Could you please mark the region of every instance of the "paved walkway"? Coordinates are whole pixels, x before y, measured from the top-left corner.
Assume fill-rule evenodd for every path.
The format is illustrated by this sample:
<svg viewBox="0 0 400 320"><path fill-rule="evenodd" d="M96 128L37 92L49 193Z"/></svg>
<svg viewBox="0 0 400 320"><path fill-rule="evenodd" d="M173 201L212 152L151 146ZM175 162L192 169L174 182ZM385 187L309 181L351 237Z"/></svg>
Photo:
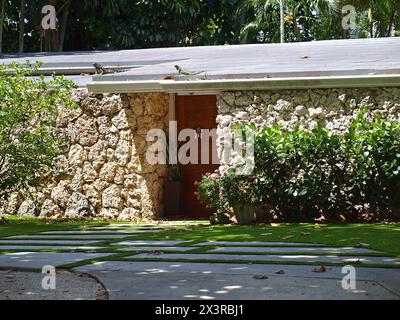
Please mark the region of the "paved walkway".
<svg viewBox="0 0 400 320"><path fill-rule="evenodd" d="M77 268L76 271L87 272L99 278L108 290L110 299L152 299L163 300L168 299L237 300L308 299L400 299L400 270L372 268L357 268L356 290L344 290L341 285L342 278L341 267L328 267L326 273L319 273L311 272L316 266L270 265L229 264L165 262L143 262L107 261ZM256 279L257 274L269 277L266 279Z"/></svg>
<svg viewBox="0 0 400 320"><path fill-rule="evenodd" d="M374 268L377 264L392 267L400 266L400 260L367 248L323 246L319 244L284 242L240 242L234 241L204 242L169 240L144 240L139 238L149 233L156 233L165 228L172 228L171 224L133 226L129 224L110 224L109 226L89 227L79 230L49 231L31 235L12 236L0 239L0 268L17 268L41 270L44 265L51 265L61 269L65 266L75 265L74 271L90 273L102 282L108 290L110 299L300 299L400 299L400 268ZM351 264L356 268L356 288L351 290L343 290L341 282L344 276L341 272L343 266ZM0 299L4 298L1 292L0 287Z"/></svg>

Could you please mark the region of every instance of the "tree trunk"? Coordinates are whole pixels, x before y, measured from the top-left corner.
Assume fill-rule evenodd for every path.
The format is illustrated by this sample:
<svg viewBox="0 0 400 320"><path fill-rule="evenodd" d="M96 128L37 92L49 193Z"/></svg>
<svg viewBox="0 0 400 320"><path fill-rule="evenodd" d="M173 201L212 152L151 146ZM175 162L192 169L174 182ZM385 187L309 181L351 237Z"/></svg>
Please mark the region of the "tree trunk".
<svg viewBox="0 0 400 320"><path fill-rule="evenodd" d="M2 49L3 35L4 15L5 15L5 1L7 0L1 0L0 9L0 54L2 53Z"/></svg>
<svg viewBox="0 0 400 320"><path fill-rule="evenodd" d="M25 27L24 29L25 19L25 0L21 0L20 5L20 12L19 31L18 52L20 53L24 52L24 35Z"/></svg>
<svg viewBox="0 0 400 320"><path fill-rule="evenodd" d="M280 0L280 42L283 43L285 42L285 32L284 28L285 24L284 17L284 0Z"/></svg>
<svg viewBox="0 0 400 320"><path fill-rule="evenodd" d="M397 13L396 6L395 2L393 5L393 9L392 14L390 18L388 29L387 35L385 36L390 37L392 32L392 28L394 27L396 15Z"/></svg>
<svg viewBox="0 0 400 320"><path fill-rule="evenodd" d="M63 51L64 43L65 36L66 32L68 18L70 5L70 0L67 0L63 9L63 12L61 22L59 38L58 51Z"/></svg>
<svg viewBox="0 0 400 320"><path fill-rule="evenodd" d="M343 26L343 20L345 16L342 12L341 19L340 27L341 29L341 33L342 39L347 39L347 31Z"/></svg>

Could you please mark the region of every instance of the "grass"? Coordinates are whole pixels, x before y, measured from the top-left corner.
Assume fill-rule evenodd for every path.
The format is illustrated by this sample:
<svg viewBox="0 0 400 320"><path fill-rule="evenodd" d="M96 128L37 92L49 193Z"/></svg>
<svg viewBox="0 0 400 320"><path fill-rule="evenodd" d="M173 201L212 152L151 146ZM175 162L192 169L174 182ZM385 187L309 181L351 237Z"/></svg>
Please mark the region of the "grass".
<svg viewBox="0 0 400 320"><path fill-rule="evenodd" d="M271 224L252 226L214 226L204 225L189 226L185 224L180 224L173 226L169 226L167 230L148 233L141 233L131 239L136 240L186 240L191 242L181 244L178 246L193 246L197 243L211 241L230 241L297 242L311 243L332 246L356 246L360 243L369 244L368 248L380 251L385 255L400 257L400 223L386 224L382 223L368 224L334 224L318 225L306 223L302 224ZM13 235L30 234L53 230L72 230L80 229L90 226L104 226L111 222L98 220L87 222L55 222L49 223L42 219L21 217L7 217L9 224L0 226L0 238ZM113 244L123 240L115 237L116 239L100 240L96 243L89 244L86 246L105 246L106 248L92 251L96 252L109 252L110 256L79 262L65 267L73 267L90 263L109 260L125 260L140 261L140 259L127 259L127 257L139 251L126 252L117 251L122 247ZM216 246L202 246L201 248L188 251L186 253L205 253ZM55 246L53 250L31 250L35 251L58 252L62 251L79 252L86 250L62 250L62 247ZM160 259L156 257L151 257L151 261L168 261L168 259ZM220 262L244 262L234 260L234 255L230 261L225 260ZM254 261L251 263L272 263L263 261ZM140 225L132 224L132 231ZM14 252L17 250L2 250L1 252ZM377 254L369 253L361 255L372 256ZM195 260L199 262L210 262L206 260ZM240 244L236 251L240 254ZM300 262L291 262L295 264L305 264ZM270 253L257 253L261 255ZM62 234L58 239L63 239Z"/></svg>
<svg viewBox="0 0 400 320"><path fill-rule="evenodd" d="M189 229L184 227L168 231L162 231L151 234L139 234L134 240L190 240L196 242L185 245L195 245L195 243L210 241L237 241L294 242L315 243L333 246L356 246L360 243L368 244L370 249L378 250L390 255L400 256L400 223L386 224L381 223L369 224L334 224L318 225L305 223L303 224L282 224L250 226L206 226L193 228Z"/></svg>
<svg viewBox="0 0 400 320"><path fill-rule="evenodd" d="M0 238L14 235L18 235L36 233L47 231L68 230L72 230L83 227L88 226L99 226L106 225L109 223L104 221L99 220L95 220L88 222L77 221L65 222L48 221L48 220L32 217L7 216L6 218L9 223L4 225L0 225Z"/></svg>

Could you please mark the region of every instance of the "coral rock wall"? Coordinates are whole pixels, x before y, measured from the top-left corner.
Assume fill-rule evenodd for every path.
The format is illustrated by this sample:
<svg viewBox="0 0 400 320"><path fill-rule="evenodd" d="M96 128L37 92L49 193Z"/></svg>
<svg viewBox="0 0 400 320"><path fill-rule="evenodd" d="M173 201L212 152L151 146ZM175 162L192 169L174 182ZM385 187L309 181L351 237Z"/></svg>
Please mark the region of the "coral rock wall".
<svg viewBox="0 0 400 320"><path fill-rule="evenodd" d="M327 89L303 90L257 91L238 91L221 93L218 97L218 115L217 119L218 127L217 131L220 136L229 130L233 123L247 123L251 122L259 126L268 126L276 123L288 128L297 124L304 128L314 128L320 120L328 127L337 132L341 132L348 127L352 119L359 111L362 106L369 109L371 113L386 115L393 120L400 121L400 88L365 88L363 89ZM219 154L223 153L223 145L219 144Z"/></svg>
<svg viewBox="0 0 400 320"><path fill-rule="evenodd" d="M106 94L102 95L90 94L85 90L75 90L73 97L80 107L73 110L60 110L58 126L67 133L68 139L67 151L59 160L64 173L58 177L53 177L46 187L31 191L37 201L25 200L15 195L11 196L4 210L9 213L47 217L62 215L75 218L90 217L99 217L126 220L146 218L155 218L161 214L163 209L163 185L167 175L167 167L163 165L149 165L146 159L147 146L154 142L146 142L147 131L155 127L167 131L169 99L168 95L157 93L120 95Z"/></svg>

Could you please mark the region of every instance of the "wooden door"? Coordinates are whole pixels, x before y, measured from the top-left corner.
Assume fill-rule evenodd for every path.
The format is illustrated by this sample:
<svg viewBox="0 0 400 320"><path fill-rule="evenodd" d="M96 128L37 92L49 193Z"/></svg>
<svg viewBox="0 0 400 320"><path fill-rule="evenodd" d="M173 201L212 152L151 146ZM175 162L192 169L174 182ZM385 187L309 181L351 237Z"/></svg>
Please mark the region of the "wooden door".
<svg viewBox="0 0 400 320"><path fill-rule="evenodd" d="M201 145L200 134L198 134L198 160L199 164L180 164L180 173L181 177L183 198L182 207L182 217L208 218L214 211L207 208L200 203L195 194L196 190L195 182L201 180L202 175L209 172L213 172L220 166L212 163L212 152L216 152L216 143L211 143L212 139L209 140L209 164L201 164ZM217 125L216 123L217 111L217 103L216 96L211 95L205 96L176 96L176 115L178 134L183 129L195 129L198 131L201 129L215 129ZM179 149L185 142L178 142Z"/></svg>

